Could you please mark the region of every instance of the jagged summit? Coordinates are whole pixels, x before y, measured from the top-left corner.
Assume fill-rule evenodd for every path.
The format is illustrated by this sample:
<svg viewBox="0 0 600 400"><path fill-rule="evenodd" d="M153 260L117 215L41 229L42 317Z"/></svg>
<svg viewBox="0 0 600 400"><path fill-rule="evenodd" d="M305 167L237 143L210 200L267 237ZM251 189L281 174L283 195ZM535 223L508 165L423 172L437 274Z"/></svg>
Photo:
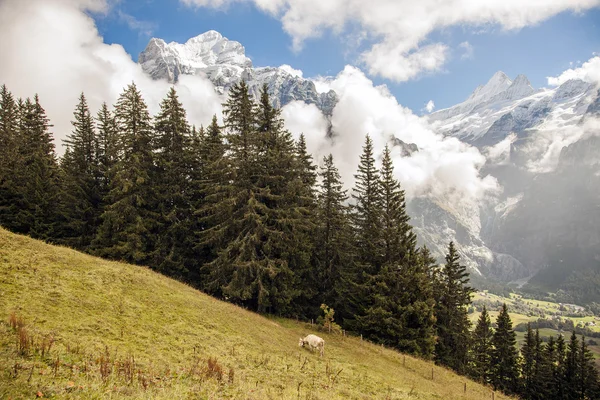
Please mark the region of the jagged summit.
<svg viewBox="0 0 600 400"><path fill-rule="evenodd" d="M531 84L529 80L526 75L522 74L519 74L513 81L511 86L531 86Z"/></svg>
<svg viewBox="0 0 600 400"><path fill-rule="evenodd" d="M223 39L223 37L221 33L217 31L213 30L210 30L203 33L189 39L186 43L200 42L204 42L218 40Z"/></svg>
<svg viewBox="0 0 600 400"><path fill-rule="evenodd" d="M325 93L318 93L313 81L291 74L288 67L254 67L251 60L245 54L245 48L240 42L229 40L217 31L211 30L191 38L184 43L171 42L167 43L159 38L152 38L145 49L140 55L138 61L144 71L154 79L164 79L170 82L176 82L181 75L200 75L205 76L212 81L217 92L226 93L230 86L242 79L246 80L252 94L257 98L263 84L267 84L275 107L281 107L290 102L296 100L314 104L326 114L330 115L337 101L337 95L332 91Z"/></svg>
<svg viewBox="0 0 600 400"><path fill-rule="evenodd" d="M466 102L481 102L489 99L507 89L511 86L512 82L508 76L502 71L499 71L494 74L486 84L482 86L478 86L468 99L467 98Z"/></svg>
<svg viewBox="0 0 600 400"><path fill-rule="evenodd" d="M225 77L241 75L244 69L252 67L252 62L245 54L245 50L241 43L229 40L216 31L209 31L190 39L184 44L173 42L167 43L159 38L152 38L146 48L140 55L138 61L144 70L150 74L154 79L166 79L172 82L176 82L181 74L197 75L203 73L216 80Z"/></svg>
<svg viewBox="0 0 600 400"><path fill-rule="evenodd" d="M531 86L528 79L523 75L518 75L514 82L502 71L498 71L491 77L485 85L479 85L465 101L452 107L440 110L429 115L429 119L433 121L444 120L476 110L495 102L515 99L524 97L536 92Z"/></svg>
<svg viewBox="0 0 600 400"><path fill-rule="evenodd" d="M488 101L495 102L509 100L515 100L523 98L532 94L537 91L532 87L530 82L528 78L523 74L519 74L510 85L507 89L502 91L494 96Z"/></svg>

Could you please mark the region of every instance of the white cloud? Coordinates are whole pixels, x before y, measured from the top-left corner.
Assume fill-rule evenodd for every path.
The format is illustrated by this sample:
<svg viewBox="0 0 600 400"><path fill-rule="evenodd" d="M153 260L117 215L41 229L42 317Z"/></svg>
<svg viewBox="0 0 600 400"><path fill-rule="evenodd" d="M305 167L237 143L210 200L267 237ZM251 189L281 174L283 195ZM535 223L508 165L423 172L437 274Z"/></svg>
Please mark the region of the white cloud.
<svg viewBox="0 0 600 400"><path fill-rule="evenodd" d="M600 85L600 56L595 56L584 63L579 67L566 70L556 77L547 77L548 84L552 86L558 86L571 79L580 79L593 84Z"/></svg>
<svg viewBox="0 0 600 400"><path fill-rule="evenodd" d="M294 68L287 64L284 64L279 67L279 68L283 70L293 76L301 78L303 77L303 73L302 71L298 69L294 69Z"/></svg>
<svg viewBox="0 0 600 400"><path fill-rule="evenodd" d="M395 137L407 143L416 143L420 150L409 157L401 157L398 148L393 148L396 176L401 182L409 198L426 195L441 198L456 196L456 201L469 201L477 203L499 190L497 182L493 177L481 177L479 171L485 162L484 156L475 148L461 142L457 139L435 134L424 119L414 115L412 111L399 105L386 86L375 86L358 68L348 66L334 79L329 82L329 87L337 92L339 99L331 118L331 139L324 140L328 132L328 125L314 106L307 106L300 103L293 103L285 107L283 113L287 126L294 134L305 133L309 144L313 143L313 153L318 161L327 153L332 153L347 188L352 187L365 136L368 132L373 140L376 156L380 156L386 143Z"/></svg>
<svg viewBox="0 0 600 400"><path fill-rule="evenodd" d="M535 173L540 173L551 172L557 167L562 149L576 142L585 137L599 134L600 130L600 118L595 118L585 118L582 124L568 125L563 125L556 123L542 128L536 131L532 141L522 150L530 157L526 168Z"/></svg>
<svg viewBox="0 0 600 400"><path fill-rule="evenodd" d="M564 11L580 12L600 6L600 0L491 0L487 1L477 0L422 0L416 2L412 0L309 0L179 0L184 4L191 6L223 8L234 2L251 2L260 9L280 19L284 29L292 38L293 47L297 50L301 49L305 40L321 36L326 29L338 34L347 34L349 26L367 34L376 43L362 54L360 58L370 73L397 81L403 81L417 77L422 73L440 70L447 59L448 46L443 43L428 43L427 38L433 31L459 25L468 27L474 31L497 26L505 30L512 30L534 25Z"/></svg>
<svg viewBox="0 0 600 400"><path fill-rule="evenodd" d="M429 113L431 113L435 108L435 104L433 100L429 100L426 105L425 108L425 110Z"/></svg>
<svg viewBox="0 0 600 400"><path fill-rule="evenodd" d="M431 44L421 48L412 49L400 42L390 41L376 44L369 50L361 55L361 59L371 74L381 76L398 82L407 81L416 77L423 72L432 72L439 71L446 61L448 52L448 47L440 43Z"/></svg>
<svg viewBox="0 0 600 400"><path fill-rule="evenodd" d="M305 135L307 147L308 151L314 156L315 162L319 163L323 156L328 155L327 151L329 144L326 135L329 125L329 123L320 110L313 104L307 104L302 101L293 101L282 108L282 117L284 118L286 127L293 135L297 139L301 133Z"/></svg>
<svg viewBox="0 0 600 400"><path fill-rule="evenodd" d="M318 93L326 93L330 91L331 89L331 82L332 82L334 78L330 77L317 76L317 77L311 79L315 85L315 87Z"/></svg>
<svg viewBox="0 0 600 400"><path fill-rule="evenodd" d="M31 97L37 92L51 120L54 134L58 145L71 131L71 119L79 94L84 91L94 115L104 101L113 104L125 86L134 80L142 92L152 114L158 110L160 101L166 94L170 86L167 82L151 80L131 58L120 45L109 45L103 42L92 19L86 12L108 12L107 2L100 0L5 0L0 3L0 47L3 53L3 60L0 64L0 83L6 84L16 97ZM220 113L222 99L215 94L213 84L203 77L182 76L176 88L188 112L188 117L193 124L207 124L214 113ZM62 152L62 148L57 146L57 151Z"/></svg>
<svg viewBox="0 0 600 400"><path fill-rule="evenodd" d="M472 45L467 41L466 41L459 43L459 47L464 50L462 56L461 54L461 59L472 59L474 54L474 49Z"/></svg>
<svg viewBox="0 0 600 400"><path fill-rule="evenodd" d="M510 159L510 152L512 143L516 142L517 136L515 133L510 133L507 137L495 145L493 146L487 147L484 149L484 153L489 163L495 165L505 165L509 163Z"/></svg>

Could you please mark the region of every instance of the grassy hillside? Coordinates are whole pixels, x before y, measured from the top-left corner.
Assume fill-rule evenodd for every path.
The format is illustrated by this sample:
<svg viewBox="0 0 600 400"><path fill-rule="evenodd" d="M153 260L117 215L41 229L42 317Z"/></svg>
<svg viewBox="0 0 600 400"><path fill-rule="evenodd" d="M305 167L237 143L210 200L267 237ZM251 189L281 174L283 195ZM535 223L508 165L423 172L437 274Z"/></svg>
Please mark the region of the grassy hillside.
<svg viewBox="0 0 600 400"><path fill-rule="evenodd" d="M266 318L212 298L176 281L163 277L145 268L107 261L10 233L0 228L0 386L0 399L13 399L41 397L99 399L109 398L178 399L204 398L269 399L492 399L491 390L429 363L354 338L317 332L307 324L279 318ZM326 339L324 358L298 347L298 338L314 331ZM507 398L496 393L495 399Z"/></svg>

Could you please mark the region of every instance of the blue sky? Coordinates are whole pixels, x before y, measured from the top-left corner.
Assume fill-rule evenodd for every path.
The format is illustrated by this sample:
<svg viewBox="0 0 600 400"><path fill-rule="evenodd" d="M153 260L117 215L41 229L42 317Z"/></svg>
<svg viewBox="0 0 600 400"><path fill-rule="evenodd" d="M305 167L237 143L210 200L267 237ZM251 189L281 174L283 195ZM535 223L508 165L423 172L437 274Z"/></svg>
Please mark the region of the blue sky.
<svg viewBox="0 0 600 400"><path fill-rule="evenodd" d="M450 47L449 61L437 72L421 74L415 79L400 83L369 75L378 84L386 84L401 104L419 114L428 100L434 100L437 109L448 107L465 99L477 85L485 83L494 72L501 70L513 77L520 73L527 75L535 87L546 86L546 77L555 75L592 57L593 52L600 52L600 9L595 9L579 14L564 12L535 25L508 32L498 27L490 27L477 33L474 28L461 26L437 30L427 37L427 41L442 41ZM236 3L223 11L203 8L195 9L184 6L175 1L161 0L136 1L123 0L107 15L94 15L99 30L106 43L120 43L135 61L152 35L168 41L184 42L190 38L211 29L217 30L230 39L240 41L256 66L288 64L303 71L305 78L320 75L336 75L347 64L361 66L358 55L374 42L365 41L357 48L350 44L353 31L348 29L340 35L326 30L321 37L308 39L300 52L293 52L290 36L285 33L279 20L256 9L253 5ZM473 49L471 57L464 57L465 51L459 44L467 41Z"/></svg>

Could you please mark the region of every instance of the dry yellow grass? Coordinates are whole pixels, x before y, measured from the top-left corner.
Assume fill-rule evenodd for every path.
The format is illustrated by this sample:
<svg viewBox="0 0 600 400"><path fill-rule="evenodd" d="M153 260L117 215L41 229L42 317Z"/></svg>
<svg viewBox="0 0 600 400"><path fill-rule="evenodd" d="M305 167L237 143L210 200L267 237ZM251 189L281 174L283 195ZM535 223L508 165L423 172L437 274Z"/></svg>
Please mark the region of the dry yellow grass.
<svg viewBox="0 0 600 400"><path fill-rule="evenodd" d="M316 332L307 324L285 319L264 317L207 296L185 285L157 274L146 268L107 261L10 233L0 228L0 325L0 399L34 398L36 394L56 398L111 399L123 398L140 399L410 399L492 399L492 390L427 362L350 337L335 336ZM298 337L314 332L326 339L324 358L298 347ZM21 355L17 354L18 331L8 323L12 313L13 319L22 318L32 347ZM507 398L496 392L494 399Z"/></svg>

